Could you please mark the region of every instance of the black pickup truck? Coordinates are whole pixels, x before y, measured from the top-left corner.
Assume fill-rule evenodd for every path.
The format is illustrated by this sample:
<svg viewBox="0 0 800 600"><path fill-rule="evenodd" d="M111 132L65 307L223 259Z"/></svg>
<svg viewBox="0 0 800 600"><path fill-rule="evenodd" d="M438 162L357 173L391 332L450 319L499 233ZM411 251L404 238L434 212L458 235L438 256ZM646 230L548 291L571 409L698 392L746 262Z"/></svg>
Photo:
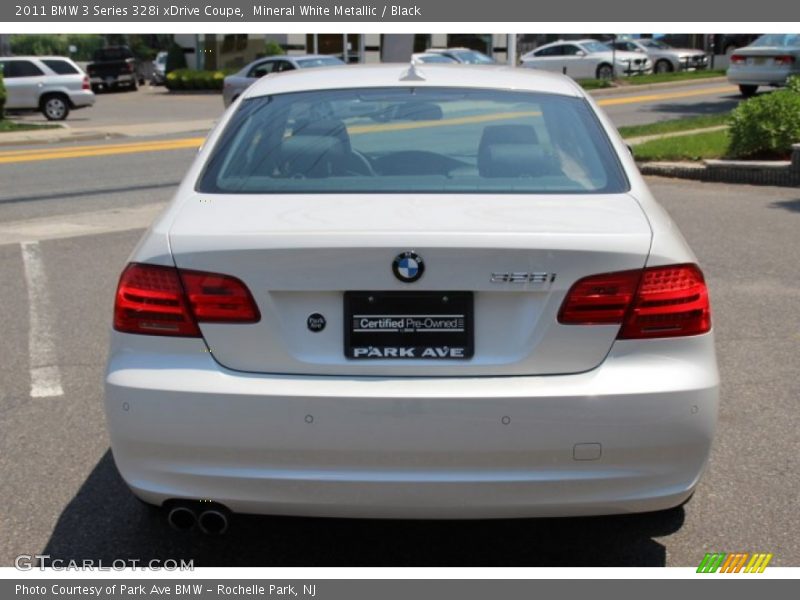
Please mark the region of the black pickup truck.
<svg viewBox="0 0 800 600"><path fill-rule="evenodd" d="M128 46L110 46L94 52L93 61L87 65L87 70L90 80L92 89L97 93L101 88L107 90L124 86L133 91L137 89L139 85L144 83L144 79L139 61Z"/></svg>

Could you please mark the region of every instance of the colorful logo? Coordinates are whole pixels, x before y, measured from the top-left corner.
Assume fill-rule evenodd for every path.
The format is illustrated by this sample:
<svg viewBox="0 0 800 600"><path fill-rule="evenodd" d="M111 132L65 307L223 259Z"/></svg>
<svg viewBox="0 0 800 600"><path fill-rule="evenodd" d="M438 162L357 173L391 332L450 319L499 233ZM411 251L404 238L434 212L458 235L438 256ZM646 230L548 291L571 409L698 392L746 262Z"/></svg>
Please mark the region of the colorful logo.
<svg viewBox="0 0 800 600"><path fill-rule="evenodd" d="M696 573L763 573L769 563L773 557L773 553L706 553L697 569Z"/></svg>

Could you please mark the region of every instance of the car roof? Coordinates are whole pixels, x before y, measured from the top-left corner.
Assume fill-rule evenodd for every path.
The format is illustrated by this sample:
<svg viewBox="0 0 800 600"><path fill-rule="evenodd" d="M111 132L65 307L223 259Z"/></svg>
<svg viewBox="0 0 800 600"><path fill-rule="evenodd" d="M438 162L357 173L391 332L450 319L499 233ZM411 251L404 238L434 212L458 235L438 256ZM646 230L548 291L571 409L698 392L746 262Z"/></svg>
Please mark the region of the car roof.
<svg viewBox="0 0 800 600"><path fill-rule="evenodd" d="M580 97L585 95L573 80L561 74L505 66L487 65L438 64L432 63L412 67L409 63L396 64L381 64L347 65L285 72L261 79L248 88L242 96L249 98L267 95L305 91L357 88L400 87L443 87L485 89L498 89L540 92ZM412 68L414 72L408 77Z"/></svg>

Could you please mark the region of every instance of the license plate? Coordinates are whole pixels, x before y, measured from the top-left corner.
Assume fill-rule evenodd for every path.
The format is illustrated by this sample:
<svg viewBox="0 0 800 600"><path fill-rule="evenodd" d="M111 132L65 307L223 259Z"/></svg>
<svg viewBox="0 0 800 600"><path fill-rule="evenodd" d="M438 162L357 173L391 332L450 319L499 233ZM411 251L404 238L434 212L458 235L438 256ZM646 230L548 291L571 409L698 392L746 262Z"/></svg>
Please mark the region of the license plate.
<svg viewBox="0 0 800 600"><path fill-rule="evenodd" d="M765 64L766 60L764 57L750 57L752 58L748 58L748 64L753 65L760 65Z"/></svg>
<svg viewBox="0 0 800 600"><path fill-rule="evenodd" d="M473 294L469 292L362 292L345 292L344 299L345 342L344 351L347 358L357 360L381 359L388 360L463 360L473 357Z"/></svg>

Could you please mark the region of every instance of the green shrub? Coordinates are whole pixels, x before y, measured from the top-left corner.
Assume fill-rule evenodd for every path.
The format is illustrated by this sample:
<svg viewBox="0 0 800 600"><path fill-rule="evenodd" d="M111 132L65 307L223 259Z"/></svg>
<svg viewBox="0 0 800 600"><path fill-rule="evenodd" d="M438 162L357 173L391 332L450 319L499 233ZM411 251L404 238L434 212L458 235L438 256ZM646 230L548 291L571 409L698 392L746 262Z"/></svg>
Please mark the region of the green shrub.
<svg viewBox="0 0 800 600"><path fill-rule="evenodd" d="M787 90L800 94L800 76L791 76L787 81Z"/></svg>
<svg viewBox="0 0 800 600"><path fill-rule="evenodd" d="M0 72L0 120L4 119L4 107L6 100L7 95L2 76L2 72Z"/></svg>
<svg viewBox="0 0 800 600"><path fill-rule="evenodd" d="M274 40L269 40L265 42L265 56L281 55L285 54L285 50L283 48L279 43Z"/></svg>
<svg viewBox="0 0 800 600"><path fill-rule="evenodd" d="M210 71L184 69L180 69L168 73L166 77L166 87L170 90L222 90L224 78L229 72L222 70Z"/></svg>
<svg viewBox="0 0 800 600"><path fill-rule="evenodd" d="M795 92L797 82L791 82L791 89L783 90L758 96L741 103L731 114L729 154L736 158L787 158L791 153L791 144L800 142L800 93Z"/></svg>

